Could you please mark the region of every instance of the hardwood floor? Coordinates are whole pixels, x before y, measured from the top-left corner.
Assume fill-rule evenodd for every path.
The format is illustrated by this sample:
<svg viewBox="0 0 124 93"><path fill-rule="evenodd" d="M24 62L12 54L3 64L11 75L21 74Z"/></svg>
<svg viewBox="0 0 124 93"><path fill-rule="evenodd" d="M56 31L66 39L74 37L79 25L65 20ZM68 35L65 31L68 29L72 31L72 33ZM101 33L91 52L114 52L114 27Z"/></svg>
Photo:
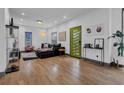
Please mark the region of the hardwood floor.
<svg viewBox="0 0 124 93"><path fill-rule="evenodd" d="M45 59L38 59L27 61L23 61L21 58L20 67L20 71L8 74L4 77L0 78L0 84L23 84L21 85L26 84L43 84L58 84L62 85L75 84L124 84L124 68L115 69L117 68L115 68L102 66L98 64L80 59L74 58L67 56L56 56L58 57L53 57Z"/></svg>

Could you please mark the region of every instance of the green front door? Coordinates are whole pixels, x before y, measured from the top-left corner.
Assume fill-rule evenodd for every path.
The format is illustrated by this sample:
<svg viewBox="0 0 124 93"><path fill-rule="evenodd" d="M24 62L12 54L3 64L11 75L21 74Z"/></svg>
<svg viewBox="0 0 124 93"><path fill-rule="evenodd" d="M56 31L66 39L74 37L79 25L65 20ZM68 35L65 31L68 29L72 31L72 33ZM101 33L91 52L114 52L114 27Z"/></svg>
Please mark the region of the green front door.
<svg viewBox="0 0 124 93"><path fill-rule="evenodd" d="M78 27L70 28L70 54L71 56L80 58L81 56L81 26L76 26Z"/></svg>

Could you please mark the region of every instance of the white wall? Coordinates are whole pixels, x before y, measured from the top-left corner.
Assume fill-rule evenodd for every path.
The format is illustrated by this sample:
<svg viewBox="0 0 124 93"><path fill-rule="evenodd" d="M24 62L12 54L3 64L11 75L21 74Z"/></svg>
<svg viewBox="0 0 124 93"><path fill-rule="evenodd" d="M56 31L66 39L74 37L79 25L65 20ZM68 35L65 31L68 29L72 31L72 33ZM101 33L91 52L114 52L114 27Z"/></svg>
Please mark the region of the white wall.
<svg viewBox="0 0 124 93"><path fill-rule="evenodd" d="M32 32L32 44L34 47L36 49L41 47L41 43L44 43L45 42L46 44L47 40L47 35L46 37L47 33L45 29L44 29L33 27L20 26L19 33L19 47L21 51L24 51L25 49L25 32ZM41 33L44 33L45 36L41 35Z"/></svg>
<svg viewBox="0 0 124 93"><path fill-rule="evenodd" d="M79 16L79 17L72 20L63 24L59 25L48 30L49 34L48 36L50 37L48 40L50 43L51 41L51 32L57 32L59 33L60 31L64 31L68 32L66 34L66 42L59 42L58 40L58 43L62 43L62 45L66 47L66 53L68 53L69 55L70 51L70 35L69 30L72 26L73 27L81 25L82 27L82 58L83 56L83 44L88 43L93 43L95 38L104 38L105 40L105 62L109 62L109 58L108 54L109 50L108 51L109 47L108 49L109 45L109 40L108 42L107 38L109 35L109 9L97 9L84 15ZM87 34L86 32L86 28L89 27L99 25L99 24L103 24L105 26L103 26L104 31L100 33L99 34L94 31L93 30L91 34ZM88 58L96 59L99 60L99 58L96 58L96 54L100 55L97 52L97 51L92 52L92 55L90 49L87 53Z"/></svg>
<svg viewBox="0 0 124 93"><path fill-rule="evenodd" d="M0 72L4 72L6 68L7 63L6 56L6 33L5 24L8 24L9 17L9 13L8 9L0 8Z"/></svg>

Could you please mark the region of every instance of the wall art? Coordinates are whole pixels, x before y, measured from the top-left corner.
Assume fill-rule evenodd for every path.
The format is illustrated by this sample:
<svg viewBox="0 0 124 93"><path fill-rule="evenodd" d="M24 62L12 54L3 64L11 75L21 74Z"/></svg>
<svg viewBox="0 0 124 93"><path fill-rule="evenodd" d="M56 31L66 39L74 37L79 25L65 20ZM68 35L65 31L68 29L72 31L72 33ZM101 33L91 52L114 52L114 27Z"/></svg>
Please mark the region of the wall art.
<svg viewBox="0 0 124 93"><path fill-rule="evenodd" d="M99 33L103 31L103 24L100 24L96 26L96 32Z"/></svg>
<svg viewBox="0 0 124 93"><path fill-rule="evenodd" d="M62 32L59 32L59 41L66 41L66 31Z"/></svg>
<svg viewBox="0 0 124 93"><path fill-rule="evenodd" d="M91 33L91 28L87 28L86 31L87 29L87 33Z"/></svg>

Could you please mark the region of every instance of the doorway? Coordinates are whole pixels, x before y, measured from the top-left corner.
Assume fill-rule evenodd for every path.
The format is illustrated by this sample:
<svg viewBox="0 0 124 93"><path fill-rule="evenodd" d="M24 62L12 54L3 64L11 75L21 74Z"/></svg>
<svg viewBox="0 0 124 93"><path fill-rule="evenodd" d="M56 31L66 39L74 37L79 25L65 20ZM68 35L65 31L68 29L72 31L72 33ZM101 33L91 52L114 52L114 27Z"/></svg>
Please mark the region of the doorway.
<svg viewBox="0 0 124 93"><path fill-rule="evenodd" d="M71 56L80 58L81 56L81 26L77 26L77 27L70 28L70 54Z"/></svg>

